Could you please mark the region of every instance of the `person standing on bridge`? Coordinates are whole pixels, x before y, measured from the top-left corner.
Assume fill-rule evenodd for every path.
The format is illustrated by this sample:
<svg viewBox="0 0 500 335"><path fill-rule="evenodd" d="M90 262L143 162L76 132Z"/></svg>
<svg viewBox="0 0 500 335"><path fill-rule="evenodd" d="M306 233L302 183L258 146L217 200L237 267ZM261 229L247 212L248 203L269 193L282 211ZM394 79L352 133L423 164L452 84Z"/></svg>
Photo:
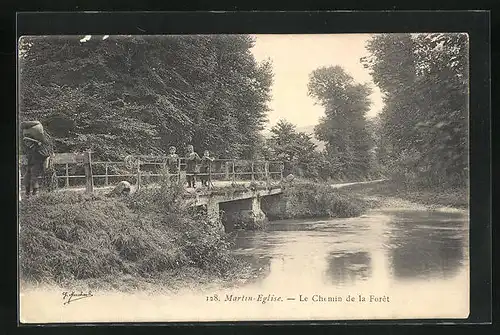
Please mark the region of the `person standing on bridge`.
<svg viewBox="0 0 500 335"><path fill-rule="evenodd" d="M198 163L201 159L198 154L194 151L194 149L193 145L188 145L187 147L186 164L186 174L188 183L188 187L190 187L195 188L196 180L196 175L198 167Z"/></svg>
<svg viewBox="0 0 500 335"><path fill-rule="evenodd" d="M209 177L209 173L211 168L211 164L214 160L210 155L210 154L209 150L205 150L204 153L203 157L201 159L201 165L200 169L202 186L204 186L208 187L210 182Z"/></svg>
<svg viewBox="0 0 500 335"><path fill-rule="evenodd" d="M168 174L173 175L177 175L179 172L179 157L176 153L176 147L174 146L170 146L169 149L169 153L167 156L167 166ZM176 176L173 176L173 179L171 176L171 180L177 180Z"/></svg>

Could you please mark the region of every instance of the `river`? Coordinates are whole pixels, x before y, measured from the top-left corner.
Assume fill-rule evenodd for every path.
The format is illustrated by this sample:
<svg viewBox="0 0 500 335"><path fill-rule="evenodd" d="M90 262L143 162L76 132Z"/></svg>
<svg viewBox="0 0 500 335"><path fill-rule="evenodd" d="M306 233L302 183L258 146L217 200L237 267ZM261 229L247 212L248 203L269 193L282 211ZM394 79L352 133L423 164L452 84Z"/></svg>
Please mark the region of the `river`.
<svg viewBox="0 0 500 335"><path fill-rule="evenodd" d="M314 220L291 220L271 222L267 230L258 232L238 231L233 252L262 273L246 287L256 291L287 292L294 302L300 300L296 293L302 293L310 301L320 303L325 299L335 300L337 296L345 301L348 294L357 301L351 306L372 306L370 314L376 317L393 313L405 317L464 317L468 315L469 271L468 234L468 215L462 211L444 210L431 211L421 208L380 208L358 218ZM325 316L324 310L317 310L319 318ZM360 301L360 294L366 299L366 304ZM348 319L349 313L339 313Z"/></svg>
<svg viewBox="0 0 500 335"><path fill-rule="evenodd" d="M61 291L56 289L30 292L21 295L21 306L25 320L36 322L167 321L235 321L385 319L466 318L469 312L469 261L468 244L469 220L466 212L455 210L430 210L416 206L384 207L357 218L313 220L292 220L271 222L265 231L238 231L235 237L234 254L252 266L258 274L253 279L228 286L217 284L198 289L188 288L176 294L94 292L92 298L81 300L66 306L61 303Z"/></svg>

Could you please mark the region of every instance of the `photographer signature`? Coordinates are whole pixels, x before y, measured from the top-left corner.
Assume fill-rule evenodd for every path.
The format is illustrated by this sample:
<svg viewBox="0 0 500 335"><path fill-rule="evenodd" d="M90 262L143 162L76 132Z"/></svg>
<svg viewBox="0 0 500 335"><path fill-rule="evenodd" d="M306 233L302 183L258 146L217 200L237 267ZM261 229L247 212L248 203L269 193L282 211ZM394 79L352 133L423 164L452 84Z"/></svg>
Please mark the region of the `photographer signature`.
<svg viewBox="0 0 500 335"><path fill-rule="evenodd" d="M63 305L67 305L71 303L72 302L83 299L92 297L93 295L91 291L88 291L88 293L82 292L83 291L77 292L73 291L69 292L70 291L66 291L62 293Z"/></svg>

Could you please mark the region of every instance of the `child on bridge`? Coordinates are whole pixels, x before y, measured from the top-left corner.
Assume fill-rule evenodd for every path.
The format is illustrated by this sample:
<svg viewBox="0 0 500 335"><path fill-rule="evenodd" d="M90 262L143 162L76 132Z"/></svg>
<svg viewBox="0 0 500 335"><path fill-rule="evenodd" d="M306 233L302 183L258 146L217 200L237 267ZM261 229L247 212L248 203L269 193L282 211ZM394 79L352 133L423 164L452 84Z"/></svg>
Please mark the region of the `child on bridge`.
<svg viewBox="0 0 500 335"><path fill-rule="evenodd" d="M169 153L167 156L167 170L170 175L177 175L179 172L179 157L176 153L176 147L174 146L170 146L169 149ZM170 180L177 180L176 176L172 176Z"/></svg>
<svg viewBox="0 0 500 335"><path fill-rule="evenodd" d="M196 181L196 177L198 166L197 164L201 159L198 154L194 151L194 149L193 145L188 145L187 147L186 164L186 174L188 183L188 187L196 188L195 187Z"/></svg>
<svg viewBox="0 0 500 335"><path fill-rule="evenodd" d="M201 160L201 168L200 166L201 179L202 185L208 187L209 185L209 174L211 167L211 162L215 160L211 156L210 158L210 154L209 150L205 150L203 156Z"/></svg>

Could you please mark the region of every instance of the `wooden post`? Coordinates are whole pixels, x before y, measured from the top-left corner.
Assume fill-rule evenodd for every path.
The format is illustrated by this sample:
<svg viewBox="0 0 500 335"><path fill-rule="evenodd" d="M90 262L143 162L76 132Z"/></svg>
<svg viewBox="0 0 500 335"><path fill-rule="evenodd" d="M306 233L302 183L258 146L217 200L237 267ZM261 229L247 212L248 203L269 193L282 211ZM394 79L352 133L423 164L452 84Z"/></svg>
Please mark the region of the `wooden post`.
<svg viewBox="0 0 500 335"><path fill-rule="evenodd" d="M93 182L92 167L91 154L90 150L86 152L85 161L84 168L85 166L86 186L86 192L89 193L93 193Z"/></svg>
<svg viewBox="0 0 500 335"><path fill-rule="evenodd" d="M269 188L269 163L267 160L265 163L265 172L266 184L266 188Z"/></svg>
<svg viewBox="0 0 500 335"><path fill-rule="evenodd" d="M228 180L229 178L229 163L227 160L225 163L225 179Z"/></svg>
<svg viewBox="0 0 500 335"><path fill-rule="evenodd" d="M283 175L284 167L284 163L281 163L280 165L280 169L281 181L283 181Z"/></svg>
<svg viewBox="0 0 500 335"><path fill-rule="evenodd" d="M177 176L177 182L178 184L182 184L181 179L181 159L179 156L177 160L178 164L177 169L178 170L177 174L178 178Z"/></svg>
<svg viewBox="0 0 500 335"><path fill-rule="evenodd" d="M167 173L165 172L169 172L167 170L167 163L164 161L161 166L162 166L162 169L163 173L166 173L170 179L170 175Z"/></svg>
<svg viewBox="0 0 500 335"><path fill-rule="evenodd" d="M105 163L105 186L108 186L109 185L108 178L108 163Z"/></svg>
<svg viewBox="0 0 500 335"><path fill-rule="evenodd" d="M65 165L65 177L66 175L65 186L68 187L69 187L69 165L67 162Z"/></svg>
<svg viewBox="0 0 500 335"><path fill-rule="evenodd" d="M236 161L232 160L232 182L235 183L235 162Z"/></svg>
<svg viewBox="0 0 500 335"><path fill-rule="evenodd" d="M254 161L252 161L251 168L251 177L252 183L255 179L254 174Z"/></svg>
<svg viewBox="0 0 500 335"><path fill-rule="evenodd" d="M140 168L141 162L139 158L137 161L137 190L139 190L141 186L141 173Z"/></svg>
<svg viewBox="0 0 500 335"><path fill-rule="evenodd" d="M208 188L209 190L212 189L212 173L211 175L212 162L208 161Z"/></svg>

